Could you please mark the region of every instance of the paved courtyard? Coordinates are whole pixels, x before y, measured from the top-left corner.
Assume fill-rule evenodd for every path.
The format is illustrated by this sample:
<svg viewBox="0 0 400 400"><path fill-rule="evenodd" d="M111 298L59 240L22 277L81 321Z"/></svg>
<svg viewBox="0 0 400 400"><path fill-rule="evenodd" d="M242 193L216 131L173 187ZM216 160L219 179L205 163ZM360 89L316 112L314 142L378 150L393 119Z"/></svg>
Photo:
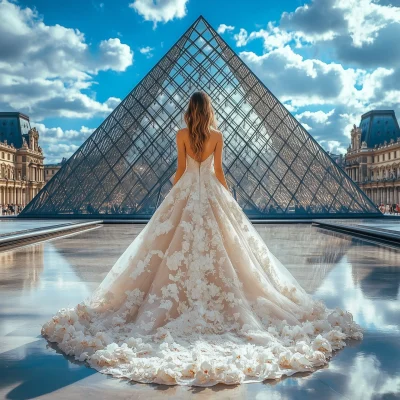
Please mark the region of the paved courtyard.
<svg viewBox="0 0 400 400"><path fill-rule="evenodd" d="M166 399L170 398L243 399L386 399L400 398L400 250L314 227L308 224L290 225L255 225L273 253L282 261L310 294L325 301L330 308L338 306L353 313L355 319L365 330L363 342L349 342L347 347L335 354L329 365L311 374L301 374L275 381L230 387L221 385L210 388L173 387L132 383L105 376L88 367L65 356L40 336L41 325L59 308L76 305L94 290L120 255L144 225L102 225L101 227L0 253L0 398L11 399L92 399Z"/></svg>

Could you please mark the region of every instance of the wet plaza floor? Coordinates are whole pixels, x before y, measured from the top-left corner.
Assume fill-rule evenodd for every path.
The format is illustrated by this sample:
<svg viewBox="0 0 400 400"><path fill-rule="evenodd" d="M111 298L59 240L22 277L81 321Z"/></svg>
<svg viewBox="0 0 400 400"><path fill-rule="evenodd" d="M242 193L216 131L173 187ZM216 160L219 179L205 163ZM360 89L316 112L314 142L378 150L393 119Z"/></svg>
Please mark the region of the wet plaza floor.
<svg viewBox="0 0 400 400"><path fill-rule="evenodd" d="M365 228L383 230L395 233L400 233L400 216L396 216L391 218L387 218L383 217L384 218L354 219L330 219L320 220L321 222L328 223L332 223L338 225L356 226Z"/></svg>
<svg viewBox="0 0 400 400"><path fill-rule="evenodd" d="M118 257L141 230L144 225L109 225L0 253L0 398L11 399L92 399L184 399L188 398L211 399L363 399L400 399L400 249L391 248L306 224L290 225L255 225L272 251L311 295L324 301L331 308L338 306L353 313L354 318L364 329L364 340L351 342L343 349L336 353L328 365L313 373L301 374L275 381L267 381L263 383L205 388L136 384L106 376L62 354L40 336L41 325L60 308L75 305L89 295L99 284Z"/></svg>
<svg viewBox="0 0 400 400"><path fill-rule="evenodd" d="M39 219L31 219L33 220L25 219L21 219L14 217L9 217L7 218L0 218L0 236L6 235L23 231L41 228L51 227L56 225L63 224L68 224L80 222L79 220L65 220Z"/></svg>

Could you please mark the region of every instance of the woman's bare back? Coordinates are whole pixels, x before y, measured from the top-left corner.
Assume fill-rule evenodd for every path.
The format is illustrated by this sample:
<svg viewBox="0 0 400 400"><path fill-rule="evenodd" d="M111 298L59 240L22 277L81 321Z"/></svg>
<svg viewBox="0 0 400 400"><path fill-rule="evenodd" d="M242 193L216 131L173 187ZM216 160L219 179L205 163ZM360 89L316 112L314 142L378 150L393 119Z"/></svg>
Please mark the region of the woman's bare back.
<svg viewBox="0 0 400 400"><path fill-rule="evenodd" d="M218 143L221 139L222 133L216 130L211 129L210 138L205 142L201 162L207 159L215 150ZM190 145L189 131L188 128L184 128L180 131L182 131L182 136L185 146L186 153L192 158L196 159L193 151Z"/></svg>

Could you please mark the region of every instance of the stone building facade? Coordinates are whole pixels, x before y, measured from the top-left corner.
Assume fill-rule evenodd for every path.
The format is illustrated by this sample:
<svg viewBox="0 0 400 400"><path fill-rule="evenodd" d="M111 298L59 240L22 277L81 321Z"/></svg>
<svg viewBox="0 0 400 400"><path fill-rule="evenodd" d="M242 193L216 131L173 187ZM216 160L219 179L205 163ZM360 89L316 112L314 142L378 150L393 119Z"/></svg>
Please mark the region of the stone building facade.
<svg viewBox="0 0 400 400"><path fill-rule="evenodd" d="M63 161L57 164L48 164L44 165L44 178L46 183L61 169L62 165L65 161L65 159L63 159Z"/></svg>
<svg viewBox="0 0 400 400"><path fill-rule="evenodd" d="M345 169L348 174L360 187L375 204L396 204L400 203L400 132L399 125L393 110L374 110L363 115L359 127L354 126L351 132L351 143L345 156Z"/></svg>
<svg viewBox="0 0 400 400"><path fill-rule="evenodd" d="M17 112L0 112L0 205L13 204L21 205L23 208L34 197L45 184L43 163L44 157L43 152L39 144L39 133L35 128L31 128L28 116Z"/></svg>

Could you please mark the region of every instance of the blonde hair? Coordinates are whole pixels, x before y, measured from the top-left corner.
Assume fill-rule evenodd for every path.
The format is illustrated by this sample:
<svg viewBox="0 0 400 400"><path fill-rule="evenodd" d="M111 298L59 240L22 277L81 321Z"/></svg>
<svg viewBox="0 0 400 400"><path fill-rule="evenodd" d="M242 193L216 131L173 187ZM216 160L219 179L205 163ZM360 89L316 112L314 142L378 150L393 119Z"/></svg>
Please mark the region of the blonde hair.
<svg viewBox="0 0 400 400"><path fill-rule="evenodd" d="M190 145L197 161L201 161L202 154L204 149L204 144L210 136L211 131L211 127L216 128L217 125L213 108L209 97L204 91L199 91L193 93L190 99L187 110L183 116L189 131L189 135Z"/></svg>

